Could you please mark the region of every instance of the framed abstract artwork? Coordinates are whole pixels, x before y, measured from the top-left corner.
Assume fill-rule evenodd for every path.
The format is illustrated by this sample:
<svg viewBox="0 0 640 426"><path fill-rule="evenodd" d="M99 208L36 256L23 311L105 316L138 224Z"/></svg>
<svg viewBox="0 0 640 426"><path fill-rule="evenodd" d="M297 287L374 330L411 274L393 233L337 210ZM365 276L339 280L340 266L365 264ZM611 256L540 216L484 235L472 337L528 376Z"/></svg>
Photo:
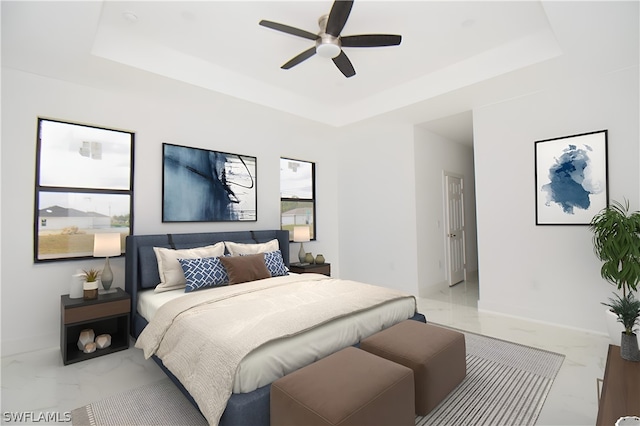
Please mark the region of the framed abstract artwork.
<svg viewBox="0 0 640 426"><path fill-rule="evenodd" d="M536 225L588 225L595 214L608 205L608 190L607 150L608 130L601 130L592 132L549 139L535 142L535 169Z"/></svg>
<svg viewBox="0 0 640 426"><path fill-rule="evenodd" d="M234 221L257 221L257 216L256 157L163 143L163 172L162 185L163 191L162 222L211 222Z"/></svg>
<svg viewBox="0 0 640 426"><path fill-rule="evenodd" d="M122 251L126 236L133 233L133 195L134 133L75 123L39 118L37 136L34 229L34 261L39 262L59 260L85 259L93 256L94 233L120 233Z"/></svg>

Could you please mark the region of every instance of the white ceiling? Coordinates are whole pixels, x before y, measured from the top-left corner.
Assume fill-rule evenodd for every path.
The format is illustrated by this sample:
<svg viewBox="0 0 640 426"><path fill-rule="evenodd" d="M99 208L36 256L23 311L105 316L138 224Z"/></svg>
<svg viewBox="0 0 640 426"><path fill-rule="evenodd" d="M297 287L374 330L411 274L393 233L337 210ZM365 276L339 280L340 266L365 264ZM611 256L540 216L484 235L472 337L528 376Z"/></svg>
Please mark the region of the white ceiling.
<svg viewBox="0 0 640 426"><path fill-rule="evenodd" d="M471 108L547 88L584 75L608 72L638 64L638 2L454 1L390 1L356 0L342 35L377 33L402 34L401 46L377 48L344 48L356 70L356 76L346 79L330 60L317 55L289 70L279 69L282 64L313 45L311 41L257 25L262 18L317 33L317 19L330 11L332 1L135 1L39 2L2 0L2 66L79 83L105 86L107 79L124 82L139 78L141 70L266 106L334 126L342 126L385 114L422 126L457 142L472 143Z"/></svg>

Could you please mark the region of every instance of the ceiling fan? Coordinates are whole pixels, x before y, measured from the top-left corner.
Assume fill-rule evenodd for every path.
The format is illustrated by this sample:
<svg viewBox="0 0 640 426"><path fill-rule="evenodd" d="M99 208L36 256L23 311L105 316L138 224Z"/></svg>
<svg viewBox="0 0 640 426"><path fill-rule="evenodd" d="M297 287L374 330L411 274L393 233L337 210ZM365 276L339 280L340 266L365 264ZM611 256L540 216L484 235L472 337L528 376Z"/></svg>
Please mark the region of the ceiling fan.
<svg viewBox="0 0 640 426"><path fill-rule="evenodd" d="M371 34L344 36L340 34L344 27L351 11L354 1L335 0L329 14L321 16L318 21L320 32L316 34L290 26L266 20L260 20L259 25L289 34L315 41L315 45L299 54L280 67L284 69L290 69L316 54L327 58L331 58L339 70L347 77L351 77L356 74L353 65L341 47L378 47L399 45L402 39L401 35L379 34Z"/></svg>

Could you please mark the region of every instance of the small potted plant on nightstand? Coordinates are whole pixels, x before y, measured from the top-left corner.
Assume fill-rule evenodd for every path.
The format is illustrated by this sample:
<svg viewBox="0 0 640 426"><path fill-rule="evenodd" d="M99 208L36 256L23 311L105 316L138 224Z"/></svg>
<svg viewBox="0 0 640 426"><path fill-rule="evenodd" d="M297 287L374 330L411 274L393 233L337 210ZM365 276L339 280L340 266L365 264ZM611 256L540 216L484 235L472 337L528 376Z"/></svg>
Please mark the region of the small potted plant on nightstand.
<svg viewBox="0 0 640 426"><path fill-rule="evenodd" d="M97 280L100 274L99 270L93 269L83 270L85 281L83 284L83 299L87 300L96 299L98 295L98 284Z"/></svg>
<svg viewBox="0 0 640 426"><path fill-rule="evenodd" d="M624 330L621 334L621 358L631 361L640 361L640 353L638 345L637 337L633 330L634 326L638 324L640 315L640 300L636 299L631 292L623 298L616 293L616 299L610 298L610 303L602 303L607 306L617 315L617 320L624 326Z"/></svg>
<svg viewBox="0 0 640 426"><path fill-rule="evenodd" d="M624 204L614 201L594 216L590 223L589 228L593 233L593 239L594 251L599 260L603 262L601 269L601 276L607 281L615 285L625 299L633 291L637 291L637 287L640 282L640 212L629 212L629 203L627 199ZM615 344L620 345L620 329L616 325L616 316L607 309L607 316L610 337Z"/></svg>

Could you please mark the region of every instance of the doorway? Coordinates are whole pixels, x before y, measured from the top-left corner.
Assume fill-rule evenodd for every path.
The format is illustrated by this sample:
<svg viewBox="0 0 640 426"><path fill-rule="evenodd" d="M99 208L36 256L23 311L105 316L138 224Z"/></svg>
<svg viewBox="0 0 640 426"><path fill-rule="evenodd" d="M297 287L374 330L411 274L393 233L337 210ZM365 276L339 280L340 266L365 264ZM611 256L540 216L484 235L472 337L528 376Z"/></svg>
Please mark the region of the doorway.
<svg viewBox="0 0 640 426"><path fill-rule="evenodd" d="M466 279L466 258L465 235L464 194L464 177L458 174L445 171L444 174L445 218L445 236L447 275L448 285L452 286Z"/></svg>

